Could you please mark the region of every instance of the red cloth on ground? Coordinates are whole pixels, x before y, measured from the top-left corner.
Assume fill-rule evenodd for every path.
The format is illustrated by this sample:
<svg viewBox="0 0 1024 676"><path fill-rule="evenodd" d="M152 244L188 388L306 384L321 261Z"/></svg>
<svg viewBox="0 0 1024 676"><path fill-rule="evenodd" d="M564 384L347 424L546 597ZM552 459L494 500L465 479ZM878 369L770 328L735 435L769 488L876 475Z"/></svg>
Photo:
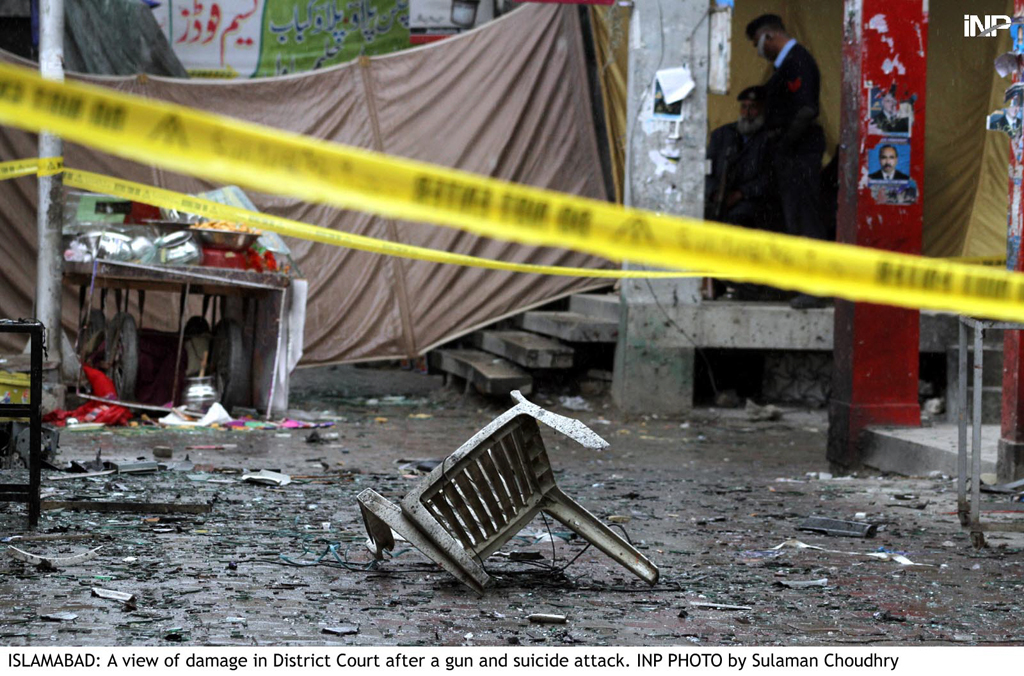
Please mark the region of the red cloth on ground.
<svg viewBox="0 0 1024 676"><path fill-rule="evenodd" d="M90 401L72 411L58 410L45 415L42 422L64 427L68 418L74 417L81 423L102 423L112 426L125 425L131 418L131 412L126 407L94 401ZM107 399L116 399L116 389L110 378L100 371L83 364L83 370L90 383L94 396Z"/></svg>

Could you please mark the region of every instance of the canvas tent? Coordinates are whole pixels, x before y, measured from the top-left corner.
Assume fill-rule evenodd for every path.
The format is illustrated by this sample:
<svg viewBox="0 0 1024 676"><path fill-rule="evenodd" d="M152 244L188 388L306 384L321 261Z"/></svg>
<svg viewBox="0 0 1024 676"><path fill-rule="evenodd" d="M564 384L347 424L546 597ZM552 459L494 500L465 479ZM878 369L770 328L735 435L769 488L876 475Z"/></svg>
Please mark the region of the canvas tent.
<svg viewBox="0 0 1024 676"><path fill-rule="evenodd" d="M167 100L313 136L594 198L606 199L589 99L577 9L539 4L526 7L480 29L429 46L304 74L238 82L155 78L81 78L138 95ZM294 240L288 241L310 283L305 334L305 364L318 364L413 355L481 325L566 294L599 286L592 280L499 272L403 260ZM501 260L565 266L608 267L609 262L570 251L524 246L477 237L453 229L397 221L300 202L291 198L249 192L259 210L306 222L395 241ZM0 234L6 243L0 250L0 316L17 317L31 314L35 273L35 179L23 178L0 182ZM67 144L65 155L68 165L190 193L211 189L208 183ZM4 126L0 130L0 160L35 156L35 136ZM161 305L147 298L144 325L170 327L172 300ZM72 331L76 320L77 292L65 289L64 325Z"/></svg>

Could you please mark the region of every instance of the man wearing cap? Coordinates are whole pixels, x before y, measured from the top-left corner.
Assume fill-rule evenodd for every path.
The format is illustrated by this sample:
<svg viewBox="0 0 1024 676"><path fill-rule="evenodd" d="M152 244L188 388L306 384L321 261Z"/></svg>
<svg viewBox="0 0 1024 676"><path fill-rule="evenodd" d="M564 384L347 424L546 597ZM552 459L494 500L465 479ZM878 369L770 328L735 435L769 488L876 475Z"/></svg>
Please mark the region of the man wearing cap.
<svg viewBox="0 0 1024 676"><path fill-rule="evenodd" d="M771 225L770 209L766 208L773 189L770 167L769 140L764 128L764 88L759 86L745 88L736 99L740 102L740 114L737 121L719 127L711 133L706 157L712 162L711 173L706 177L705 194L705 218L741 226L769 229Z"/></svg>
<svg viewBox="0 0 1024 676"><path fill-rule="evenodd" d="M776 141L772 157L776 183L787 233L822 240L829 238L827 226L821 214L820 195L821 160L825 145L823 129L816 122L819 112L820 74L813 56L787 33L781 18L773 14L764 14L747 24L746 34L756 48L758 55L774 63L775 72L765 85L766 95L766 129ZM804 309L824 305L824 300L801 294L790 303L793 307Z"/></svg>

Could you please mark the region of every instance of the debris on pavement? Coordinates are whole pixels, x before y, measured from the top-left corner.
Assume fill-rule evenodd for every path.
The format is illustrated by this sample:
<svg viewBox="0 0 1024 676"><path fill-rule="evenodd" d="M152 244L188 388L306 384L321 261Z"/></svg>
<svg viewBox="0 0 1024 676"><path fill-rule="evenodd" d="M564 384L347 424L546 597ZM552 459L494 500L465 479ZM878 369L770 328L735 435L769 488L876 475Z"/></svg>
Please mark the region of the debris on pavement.
<svg viewBox="0 0 1024 676"><path fill-rule="evenodd" d="M41 620L53 622L64 622L76 620L79 615L69 612L55 612L39 615Z"/></svg>
<svg viewBox="0 0 1024 676"><path fill-rule="evenodd" d="M95 587L91 587L92 596L115 601L121 602L126 610L136 610L136 599L135 595L129 593Z"/></svg>
<svg viewBox="0 0 1024 676"><path fill-rule="evenodd" d="M220 403L214 403L205 414L200 417L190 415L182 408L171 409L173 411L157 421L166 426L185 426L208 427L215 424L224 424L232 421L232 418Z"/></svg>
<svg viewBox="0 0 1024 676"><path fill-rule="evenodd" d="M581 396L560 396L558 400L559 403L562 407L575 412L584 412L592 410L590 404Z"/></svg>
<svg viewBox="0 0 1024 676"><path fill-rule="evenodd" d="M527 616L528 622L539 624L565 624L567 621L567 615L555 614L534 613Z"/></svg>
<svg viewBox="0 0 1024 676"><path fill-rule="evenodd" d="M747 610L753 610L752 606L724 604L718 603L698 601L690 601L690 605L697 608L716 610L738 611Z"/></svg>
<svg viewBox="0 0 1024 676"><path fill-rule="evenodd" d="M161 459L161 471L181 461L192 446L190 471L92 476L43 471L43 501L70 503L108 500L142 503L202 502L215 506L210 513L97 513L87 508L43 511L37 531L26 529L23 506L0 506L0 540L42 557L66 557L105 544L95 559L48 574L0 552L0 630L8 645L248 645L452 645L469 641L480 646L520 645L537 650L561 644L678 646L687 645L1017 644L1024 639L1024 609L1013 601L1023 567L1024 536L993 533L988 547L976 551L956 520L956 483L939 473L907 478L864 469L849 477L827 479L825 411L786 407L782 422L751 422L744 411L695 409L682 420L623 416L606 397L584 396L608 423L591 424L598 412L579 417L615 445L599 453L576 446L541 426L556 484L609 525L608 515L630 515L629 535L636 549L656 562L667 578L651 589L557 521L537 516L484 563L495 582L481 598L398 537L390 557L376 563L362 546L367 534L353 500L370 486L401 508L400 499L424 477L395 459L443 459L505 408L450 389L408 410L338 409L335 398L309 409L347 415L339 443L305 444L306 429L281 439L260 420L241 428L113 428L70 435L62 458L152 459L155 444L173 448L173 459ZM879 525L874 540L838 539L794 530L811 513ZM290 476L292 483L281 489L240 481L264 467ZM117 600L90 596L92 588L134 593L139 609L130 612ZM526 619L531 612L571 615L566 624L534 624ZM828 587L776 586L778 580L800 583L826 578ZM77 613L75 621L43 622L41 614ZM331 543L336 549L315 566L287 565L314 561ZM769 547L797 537L809 547ZM928 501L924 511L897 508ZM558 393L539 389L540 397L557 400ZM374 425L375 415L388 415L388 425ZM324 632L352 625L358 633ZM458 491L450 460L444 469ZM1009 495L990 498L998 510ZM718 609L718 602L754 610ZM409 418L417 410L434 419Z"/></svg>
<svg viewBox="0 0 1024 676"><path fill-rule="evenodd" d="M292 480L289 475L278 472L267 470L262 470L258 472L244 475L240 478L244 482L281 487L290 484Z"/></svg>
<svg viewBox="0 0 1024 676"><path fill-rule="evenodd" d="M776 585L788 588L797 589L802 589L814 587L828 587L828 578L820 578L822 579L810 580L790 580L782 579L775 582Z"/></svg>
<svg viewBox="0 0 1024 676"><path fill-rule="evenodd" d="M878 528L876 524L864 523L841 520L817 516L808 516L797 526L798 530L814 532L832 536L863 538L871 538L876 535Z"/></svg>
<svg viewBox="0 0 1024 676"><path fill-rule="evenodd" d="M310 434L306 436L305 441L312 444L321 443L327 443L339 440L341 435L337 432L322 432L318 429L314 429Z"/></svg>
<svg viewBox="0 0 1024 676"><path fill-rule="evenodd" d="M904 566L941 567L934 564L915 563L903 554L897 552L887 551L883 548L879 548L882 551L866 552L853 552L834 550L807 544L795 539L790 539L773 548L773 550L778 551L788 548L804 549L851 556L860 556L878 559L885 561L892 561Z"/></svg>
<svg viewBox="0 0 1024 676"><path fill-rule="evenodd" d="M183 513L198 514L209 513L212 509L212 505L208 503L169 503L122 501L79 500L57 501L43 500L41 504L42 511L57 510L80 510L90 512L119 512L153 514Z"/></svg>
<svg viewBox="0 0 1024 676"><path fill-rule="evenodd" d="M762 407L751 400L747 398L745 408L747 418L753 421L776 421L781 419L783 415L783 411L775 405L769 404Z"/></svg>
<svg viewBox="0 0 1024 676"><path fill-rule="evenodd" d="M31 553L9 545L6 551L9 556L13 558L35 566L39 566L47 570L53 570L68 566L79 564L89 560L95 558L103 547L101 546L80 554L66 557L46 557L36 554Z"/></svg>
<svg viewBox="0 0 1024 676"><path fill-rule="evenodd" d="M110 466L120 474L137 473L145 473L156 472L159 468L159 464L154 461L121 461L117 462L109 462Z"/></svg>
<svg viewBox="0 0 1024 676"><path fill-rule="evenodd" d="M324 627L321 633L326 634L342 636L354 635L359 633L359 625L338 625L340 626L328 627Z"/></svg>

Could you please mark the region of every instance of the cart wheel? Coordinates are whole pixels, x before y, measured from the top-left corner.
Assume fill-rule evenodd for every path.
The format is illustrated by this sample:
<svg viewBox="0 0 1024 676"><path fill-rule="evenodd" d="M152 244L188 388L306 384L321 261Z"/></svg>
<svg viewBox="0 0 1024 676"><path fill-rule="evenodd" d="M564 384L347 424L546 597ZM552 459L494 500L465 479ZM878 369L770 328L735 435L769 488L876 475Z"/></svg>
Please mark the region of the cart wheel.
<svg viewBox="0 0 1024 676"><path fill-rule="evenodd" d="M138 369L139 339L136 322L132 316L126 313L117 313L111 321L107 332L106 351L109 376L113 382L119 398L123 401L130 401L134 399Z"/></svg>
<svg viewBox="0 0 1024 676"><path fill-rule="evenodd" d="M230 319L223 319L217 325L214 332L212 347L213 365L217 391L222 405L230 411L232 407L244 404L247 400L245 389L246 381L244 374L247 367L245 363L245 352L242 337L242 329L239 323Z"/></svg>
<svg viewBox="0 0 1024 676"><path fill-rule="evenodd" d="M972 546L976 549L981 549L985 547L985 537L983 532L978 532L972 531L970 535Z"/></svg>
<svg viewBox="0 0 1024 676"><path fill-rule="evenodd" d="M87 332L84 325L79 328L80 344L84 346L84 354L88 357L96 352L105 336L106 330L106 318L102 311L98 309L92 309L89 313L88 317Z"/></svg>

